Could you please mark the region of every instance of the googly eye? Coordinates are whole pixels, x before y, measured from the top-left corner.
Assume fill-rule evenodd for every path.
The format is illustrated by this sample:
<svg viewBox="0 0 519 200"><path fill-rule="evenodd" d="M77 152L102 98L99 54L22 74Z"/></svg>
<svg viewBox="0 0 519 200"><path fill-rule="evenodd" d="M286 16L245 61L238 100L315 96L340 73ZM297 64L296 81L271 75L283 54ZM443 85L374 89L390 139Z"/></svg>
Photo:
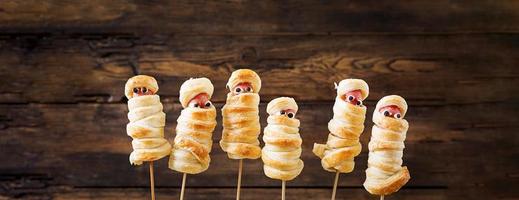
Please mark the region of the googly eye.
<svg viewBox="0 0 519 200"><path fill-rule="evenodd" d="M248 92L252 92L252 88L251 87L247 87L246 90Z"/></svg>
<svg viewBox="0 0 519 200"><path fill-rule="evenodd" d="M291 112L290 112L286 115L290 118L296 117L295 116L295 114Z"/></svg>
<svg viewBox="0 0 519 200"><path fill-rule="evenodd" d="M394 117L398 119L402 118L401 117L401 114L399 113L397 113Z"/></svg>
<svg viewBox="0 0 519 200"><path fill-rule="evenodd" d="M241 88L237 87L236 89L235 87L235 92L238 93L239 93L243 90Z"/></svg>
<svg viewBox="0 0 519 200"><path fill-rule="evenodd" d="M139 91L139 88L133 88L133 92L136 93L140 92Z"/></svg>
<svg viewBox="0 0 519 200"><path fill-rule="evenodd" d="M194 108L198 107L198 103L193 101L193 103L192 101L189 105L189 107L194 107Z"/></svg>
<svg viewBox="0 0 519 200"><path fill-rule="evenodd" d="M145 87L143 87L142 90L143 93L145 93L149 90Z"/></svg>
<svg viewBox="0 0 519 200"><path fill-rule="evenodd" d="M207 103L206 101L205 107L209 107L213 104L209 101Z"/></svg>
<svg viewBox="0 0 519 200"><path fill-rule="evenodd" d="M287 113L284 111L280 111L281 116L282 115L285 115Z"/></svg>
<svg viewBox="0 0 519 200"><path fill-rule="evenodd" d="M386 110L385 112L384 110L384 114L383 112L384 116L390 116L390 112Z"/></svg>
<svg viewBox="0 0 519 200"><path fill-rule="evenodd" d="M347 97L348 101L353 101L354 99L355 98L351 95L350 95Z"/></svg>
<svg viewBox="0 0 519 200"><path fill-rule="evenodd" d="M360 106L363 105L362 101L357 101L356 105Z"/></svg>

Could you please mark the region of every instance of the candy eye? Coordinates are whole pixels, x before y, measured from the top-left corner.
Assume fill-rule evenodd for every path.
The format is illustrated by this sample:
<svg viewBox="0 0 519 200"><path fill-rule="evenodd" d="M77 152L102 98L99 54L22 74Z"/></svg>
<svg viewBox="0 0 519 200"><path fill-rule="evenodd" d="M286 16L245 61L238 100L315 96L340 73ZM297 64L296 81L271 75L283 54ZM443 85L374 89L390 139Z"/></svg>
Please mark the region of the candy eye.
<svg viewBox="0 0 519 200"><path fill-rule="evenodd" d="M280 111L281 116L282 115L285 115L287 113L284 111Z"/></svg>
<svg viewBox="0 0 519 200"><path fill-rule="evenodd" d="M236 93L239 93L243 90L241 88L237 87L235 90Z"/></svg>
<svg viewBox="0 0 519 200"><path fill-rule="evenodd" d="M295 114L291 112L290 112L286 115L290 118L296 117L295 116Z"/></svg>
<svg viewBox="0 0 519 200"><path fill-rule="evenodd" d="M209 101L207 103L206 101L205 107L209 107L213 104Z"/></svg>
<svg viewBox="0 0 519 200"><path fill-rule="evenodd" d="M136 93L140 92L139 91L139 89L137 88L133 88L133 92Z"/></svg>
<svg viewBox="0 0 519 200"><path fill-rule="evenodd" d="M395 118L400 119L401 118L401 114L399 113L398 112L395 116Z"/></svg>
<svg viewBox="0 0 519 200"><path fill-rule="evenodd" d="M356 105L357 104L359 106L363 105L362 104L362 101L357 101Z"/></svg>
<svg viewBox="0 0 519 200"><path fill-rule="evenodd" d="M146 93L148 91L146 87L143 87L142 90L143 93Z"/></svg>
<svg viewBox="0 0 519 200"><path fill-rule="evenodd" d="M386 110L385 112L384 110L384 114L383 112L384 116L390 116L390 112Z"/></svg>
<svg viewBox="0 0 519 200"><path fill-rule="evenodd" d="M251 92L252 90L252 88L251 87L247 87L246 90L247 92Z"/></svg>
<svg viewBox="0 0 519 200"><path fill-rule="evenodd" d="M196 107L194 108L198 107L198 103L194 101L190 103L189 106L190 107Z"/></svg>
<svg viewBox="0 0 519 200"><path fill-rule="evenodd" d="M351 95L350 95L347 97L348 101L353 101L354 99L355 98Z"/></svg>

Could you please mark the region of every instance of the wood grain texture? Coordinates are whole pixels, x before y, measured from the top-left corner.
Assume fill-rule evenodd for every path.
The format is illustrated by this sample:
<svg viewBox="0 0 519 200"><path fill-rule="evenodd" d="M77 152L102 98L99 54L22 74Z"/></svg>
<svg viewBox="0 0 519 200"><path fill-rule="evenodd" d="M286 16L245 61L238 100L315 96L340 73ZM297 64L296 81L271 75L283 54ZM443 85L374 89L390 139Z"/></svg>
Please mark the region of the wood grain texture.
<svg viewBox="0 0 519 200"><path fill-rule="evenodd" d="M450 36L261 36L239 36L235 37L219 36L112 37L86 36L75 38L42 35L14 36L6 35L0 42L0 77L4 82L0 87L0 103L31 103L124 102L123 88L125 81L135 73L154 75L158 79L160 87L159 93L166 102L178 102L178 92L181 83L191 77L205 76L211 79L215 86L214 102L223 102L226 94L225 83L233 70L246 67L256 70L262 78L264 85L260 93L264 103L280 95L294 96L299 101L331 101L335 92L333 83L349 77L364 78L372 89L368 100L374 101L390 93L403 95L414 104L427 104L434 105L491 102L517 102L519 98L519 75L518 60L513 58L519 57L518 35Z"/></svg>
<svg viewBox="0 0 519 200"><path fill-rule="evenodd" d="M35 192L18 199L55 199L59 200L72 199L82 200L91 199L109 200L110 199L127 199L132 200L149 198L149 194L147 190L143 188L101 188L95 189L91 188L69 189L57 189L48 190L31 190ZM231 188L205 189L207 188L187 188L186 193L186 199L204 200L207 199L231 199L235 198L235 189ZM423 189L414 189L410 190L403 190L396 194L386 198L397 199L406 199L442 200L450 198L448 194L442 189L437 190ZM315 199L322 200L330 198L328 189L316 188L292 188L288 187L286 193L288 199ZM276 188L243 188L242 199L260 200L267 199L280 199L280 190ZM342 188L338 195L341 195L336 199L373 199L378 198L368 194L361 189L357 188ZM179 195L179 190L172 188L159 188L157 191L157 199L178 199ZM470 195L462 195L458 197L466 197Z"/></svg>
<svg viewBox="0 0 519 200"><path fill-rule="evenodd" d="M450 1L446 0L432 1L423 0L410 2L380 1L376 0L364 1L278 1L273 0L263 1L206 1L198 0L154 1L122 0L108 1L96 0L79 3L72 1L48 0L27 0L23 1L5 0L0 2L0 30L14 32L52 32L59 31L74 32L119 33L123 32L148 33L217 34L297 34L301 33L324 34L332 34L378 32L416 32L420 33L437 32L519 32L518 18L519 3L513 0L499 1Z"/></svg>
<svg viewBox="0 0 519 200"><path fill-rule="evenodd" d="M12 161L0 166L5 182L7 195L16 194L20 187L24 188L33 184L44 187L57 186L116 188L136 187L145 188L148 183L147 167L130 167L127 156L131 151L130 138L125 135L124 127L127 121L123 116L127 113L126 104L70 104L66 105L30 104L1 106L0 115L3 135L0 140L4 149L1 153L2 158ZM409 132L404 156L405 164L411 169L412 179L406 186L407 189L422 188L449 190L449 195L463 195L464 190L474 190L474 194L486 195L499 193L507 197L515 196L514 192L505 189L518 187L517 176L517 161L519 136L510 133L519 131L519 118L510 118L519 108L517 104L490 104L486 105L422 106L414 106L409 111L408 120L413 122ZM323 188L331 187L334 174L323 171L319 159L311 153L313 142L323 142L328 132L325 125L332 115L331 108L333 104L313 103L302 103L298 114L302 123L301 132L304 143L302 157L305 162L305 167L301 175L288 185L295 187L302 188L315 187ZM211 154L212 160L210 169L202 174L189 176L188 185L206 188L218 187L232 188L235 183L237 162L230 161L217 144L221 134L221 126L218 126L213 137L215 143ZM279 183L263 176L261 160L245 161L243 185L250 188L275 188ZM181 175L167 169L167 158L156 162L156 186L161 187L179 187ZM360 188L365 176L363 171L366 167L367 149L365 145L363 151L356 159L356 171L342 177L341 186ZM165 108L168 118L167 137L171 139L174 122L180 111L180 105L168 103ZM363 144L367 144L370 134L369 127L361 139ZM266 117L265 104L261 104L261 115ZM371 127L372 122L368 122L366 126ZM371 108L375 105L367 104ZM263 118L262 125L266 124Z"/></svg>
<svg viewBox="0 0 519 200"><path fill-rule="evenodd" d="M305 167L300 176L287 184L287 199L329 199L334 174L323 171L319 159L310 152L314 142L324 142L328 133L326 125L332 116L332 106L335 93L333 83L349 77L365 79L370 85L366 130L361 137L363 151L356 159L355 172L341 175L337 199L378 199L363 190L373 108L378 99L387 94L399 94L408 99L410 128L404 152L404 164L409 167L412 179L402 190L386 199L417 199L432 200L455 199L519 199L519 116L519 11L519 2L510 0L496 1L371 1L259 1L241 0L219 1L192 1L94 0L81 2L54 0L2 0L0 4L0 159L0 199L145 199L149 197L147 166L130 166L128 156L131 151L130 139L125 131L127 107L122 88L127 79L135 74L149 74L157 78L167 117L167 137L171 139L181 107L177 101L180 84L191 77L206 76L216 85L213 100L219 109L223 106L226 90L224 86L231 72L239 68L252 68L262 76L261 105L261 124L266 125L265 104L277 96L293 96L299 103ZM188 176L186 199L234 199L238 163L227 158L218 145L222 129L220 123L214 134L210 170L198 175ZM243 199L280 199L280 182L269 179L263 174L261 160L245 161L242 194ZM155 164L157 199L178 199L181 174L167 169L167 157Z"/></svg>

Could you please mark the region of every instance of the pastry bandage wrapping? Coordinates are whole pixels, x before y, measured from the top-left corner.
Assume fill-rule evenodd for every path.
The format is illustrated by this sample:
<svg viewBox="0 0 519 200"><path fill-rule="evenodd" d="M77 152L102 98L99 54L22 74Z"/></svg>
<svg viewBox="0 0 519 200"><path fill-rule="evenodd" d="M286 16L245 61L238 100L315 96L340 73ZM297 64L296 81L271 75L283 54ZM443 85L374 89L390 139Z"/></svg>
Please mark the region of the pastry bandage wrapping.
<svg viewBox="0 0 519 200"><path fill-rule="evenodd" d="M227 87L232 90L240 83L245 83L250 84L252 91L248 93L243 93L235 95L231 92L227 94L227 98L226 103L222 109L223 127L222 137L220 141L220 145L223 151L227 152L229 158L234 159L258 159L261 155L261 149L259 146L259 142L258 137L261 131L261 127L259 121L259 108L260 97L258 93L261 88L261 79L254 71L247 69L241 69L233 72L227 83Z"/></svg>
<svg viewBox="0 0 519 200"><path fill-rule="evenodd" d="M132 145L134 150L129 156L130 163L138 165L145 161L153 161L164 157L169 154L171 147L169 143L164 137L165 116L159 95L145 95L131 98L128 101L128 107L129 109L128 118L130 122L127 125L127 134L133 138Z"/></svg>
<svg viewBox="0 0 519 200"><path fill-rule="evenodd" d="M228 153L228 157L232 159L258 159L261 155L261 149L259 146L259 142L258 137L261 131L261 127L259 121L259 104L260 98L257 93L246 93L237 95L227 94L227 101L222 109L223 127L222 138L220 142L220 145L223 150Z"/></svg>
<svg viewBox="0 0 519 200"><path fill-rule="evenodd" d="M212 133L216 125L216 111L213 105L209 108L196 108L188 107L182 110L180 116L177 120L176 134L172 152L169 163L169 167L174 170L185 173L194 174L205 171L209 166L210 160L209 153L211 152L212 144Z"/></svg>
<svg viewBox="0 0 519 200"><path fill-rule="evenodd" d="M280 180L287 181L291 180L300 174L304 166L303 162L300 158L302 150L301 146L302 142L299 132L300 121L298 119L290 118L284 115L275 114L282 110L286 109L286 107L279 108L267 109L270 115L267 120L268 124L264 130L263 140L265 144L264 148L262 150L262 160L264 163L264 172L267 177ZM269 107L274 101L279 100L286 101L290 98L278 98L269 103ZM295 100L291 99L290 103L295 104ZM295 105L295 109L297 112L297 105Z"/></svg>
<svg viewBox="0 0 519 200"><path fill-rule="evenodd" d="M169 168L184 173L195 174L200 173L208 169L210 162L210 154L212 146L212 134L216 125L216 110L214 106L204 108L188 106L189 101L196 96L203 93L207 94L210 99L214 90L212 83L206 78L189 79L181 86L180 93L180 101L184 108L177 120L176 133L174 143L169 162Z"/></svg>
<svg viewBox="0 0 519 200"><path fill-rule="evenodd" d="M334 114L332 119L328 122L328 128L330 132L326 144L314 144L313 153L323 160L321 160L322 167L327 171L334 172L348 173L353 171L355 163L354 161L354 157L360 154L362 148L359 139L364 129L364 125L366 109L365 106L360 107L349 103L337 97L334 104L333 109Z"/></svg>
<svg viewBox="0 0 519 200"><path fill-rule="evenodd" d="M314 144L313 153L317 156L322 159L321 162L323 168L328 171L333 172L348 173L353 171L355 165L354 158L355 157L360 154L362 147L360 143L359 138L364 130L364 125L366 110L365 106L354 105L342 99L345 94L351 91L360 90L363 99L367 98L369 91L368 85L365 81L358 79L346 79L341 81L337 87L337 94L333 108L333 117L328 124L329 133L326 144Z"/></svg>
<svg viewBox="0 0 519 200"><path fill-rule="evenodd" d="M407 167L402 167L402 159L404 146L404 142L409 125L407 121L403 118L407 110L407 105L404 99L395 95L382 98L378 103L373 116L373 121L375 124L372 129L372 135L369 144L369 149L368 168L366 171L366 180L363 185L369 193L377 195L387 195L397 191L406 184L410 177ZM386 117L380 112L380 108L390 105L397 105L402 112L402 118L398 119L391 117Z"/></svg>

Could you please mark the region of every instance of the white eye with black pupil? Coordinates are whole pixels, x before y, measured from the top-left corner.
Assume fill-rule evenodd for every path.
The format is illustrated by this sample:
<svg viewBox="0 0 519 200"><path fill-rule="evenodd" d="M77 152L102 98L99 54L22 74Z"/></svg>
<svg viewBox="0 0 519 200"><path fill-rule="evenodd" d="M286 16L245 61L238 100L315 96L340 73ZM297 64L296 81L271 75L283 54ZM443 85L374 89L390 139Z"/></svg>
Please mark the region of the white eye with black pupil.
<svg viewBox="0 0 519 200"><path fill-rule="evenodd" d="M198 107L198 106L197 102L191 102L189 105L189 107Z"/></svg>
<svg viewBox="0 0 519 200"><path fill-rule="evenodd" d="M388 111L384 111L383 115L384 113L384 116L390 116L390 112Z"/></svg>
<svg viewBox="0 0 519 200"><path fill-rule="evenodd" d="M139 89L137 88L133 88L133 92L136 93L140 92L139 91Z"/></svg>
<svg viewBox="0 0 519 200"><path fill-rule="evenodd" d="M247 92L251 92L252 91L251 87L247 87L246 90Z"/></svg>
<svg viewBox="0 0 519 200"><path fill-rule="evenodd" d="M363 105L362 104L362 101L357 101L356 105L357 104L359 106Z"/></svg>
<svg viewBox="0 0 519 200"><path fill-rule="evenodd" d="M397 113L395 116L395 118L400 119L401 118L401 114Z"/></svg>
<svg viewBox="0 0 519 200"><path fill-rule="evenodd" d="M210 107L211 106L211 102L207 101L209 102L206 102L205 107Z"/></svg>
<svg viewBox="0 0 519 200"><path fill-rule="evenodd" d="M147 88L145 87L143 87L142 90L143 93L146 93L147 92Z"/></svg>
<svg viewBox="0 0 519 200"><path fill-rule="evenodd" d="M348 101L353 101L354 99L355 98L351 95L350 95L347 97Z"/></svg>
<svg viewBox="0 0 519 200"><path fill-rule="evenodd" d="M280 111L281 116L282 115L285 115L287 113L284 111Z"/></svg>
<svg viewBox="0 0 519 200"><path fill-rule="evenodd" d="M296 117L295 116L295 114L290 112L286 115L290 118Z"/></svg>
<svg viewBox="0 0 519 200"><path fill-rule="evenodd" d="M238 93L242 92L241 91L241 87L240 89L239 87L234 90Z"/></svg>

